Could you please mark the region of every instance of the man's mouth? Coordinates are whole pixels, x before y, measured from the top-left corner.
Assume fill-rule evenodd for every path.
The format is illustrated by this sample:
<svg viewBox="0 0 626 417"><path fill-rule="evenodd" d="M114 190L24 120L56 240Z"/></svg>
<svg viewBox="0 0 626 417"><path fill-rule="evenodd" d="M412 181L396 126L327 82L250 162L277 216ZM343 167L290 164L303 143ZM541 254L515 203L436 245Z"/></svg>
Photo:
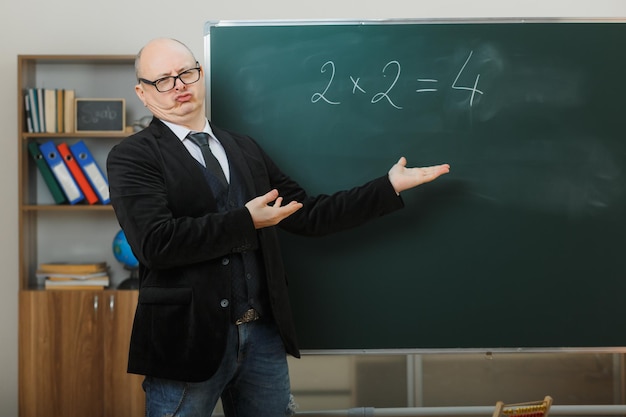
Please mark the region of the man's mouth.
<svg viewBox="0 0 626 417"><path fill-rule="evenodd" d="M193 96L189 93L185 93L181 94L176 97L176 101L181 102L185 102L189 101L192 97Z"/></svg>

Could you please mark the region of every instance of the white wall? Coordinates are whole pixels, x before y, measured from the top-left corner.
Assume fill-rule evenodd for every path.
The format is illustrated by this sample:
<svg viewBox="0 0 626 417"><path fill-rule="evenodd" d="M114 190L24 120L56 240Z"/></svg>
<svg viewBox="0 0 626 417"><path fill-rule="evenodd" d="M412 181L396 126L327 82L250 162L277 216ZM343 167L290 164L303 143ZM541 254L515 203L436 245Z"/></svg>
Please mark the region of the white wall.
<svg viewBox="0 0 626 417"><path fill-rule="evenodd" d="M0 38L3 42L0 57L0 79L5 92L0 98L0 123L3 133L3 150L0 154L0 249L0 265L4 265L0 282L0 408L0 417L17 416L17 275L18 271L17 234L17 119L16 58L18 54L134 54L149 39L159 36L174 37L188 44L202 61L204 23L209 20L226 19L316 19L455 18L506 17L588 18L626 17L626 2L622 0L439 0L435 1L405 0L372 1L320 0L313 2L301 2L286 0L259 1L255 0L227 1L220 4L206 1L190 0L183 3L140 0L110 0L106 2L87 2L75 0L50 1L46 0L4 0L0 12Z"/></svg>

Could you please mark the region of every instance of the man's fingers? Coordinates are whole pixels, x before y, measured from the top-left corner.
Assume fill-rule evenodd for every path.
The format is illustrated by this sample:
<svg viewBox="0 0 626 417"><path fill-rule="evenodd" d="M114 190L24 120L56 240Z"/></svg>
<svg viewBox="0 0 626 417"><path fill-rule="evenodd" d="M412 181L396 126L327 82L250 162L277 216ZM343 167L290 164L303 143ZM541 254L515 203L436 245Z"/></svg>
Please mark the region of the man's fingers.
<svg viewBox="0 0 626 417"><path fill-rule="evenodd" d="M271 190L264 195L263 198L266 204L268 204L272 202L277 199L278 195L278 191L276 189L272 189L274 190Z"/></svg>

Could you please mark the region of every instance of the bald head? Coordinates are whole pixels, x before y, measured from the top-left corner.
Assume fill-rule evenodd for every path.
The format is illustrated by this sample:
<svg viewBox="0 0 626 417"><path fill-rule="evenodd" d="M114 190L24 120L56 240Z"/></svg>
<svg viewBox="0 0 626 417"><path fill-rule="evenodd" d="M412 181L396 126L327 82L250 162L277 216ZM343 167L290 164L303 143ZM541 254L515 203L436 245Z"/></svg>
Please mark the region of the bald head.
<svg viewBox="0 0 626 417"><path fill-rule="evenodd" d="M149 55L155 52L157 53L161 50L169 48L178 49L189 54L193 61L197 61L192 51L184 44L176 39L166 38L157 38L152 40L142 47L136 56L135 61L135 70L137 79L141 78L141 61L145 51Z"/></svg>

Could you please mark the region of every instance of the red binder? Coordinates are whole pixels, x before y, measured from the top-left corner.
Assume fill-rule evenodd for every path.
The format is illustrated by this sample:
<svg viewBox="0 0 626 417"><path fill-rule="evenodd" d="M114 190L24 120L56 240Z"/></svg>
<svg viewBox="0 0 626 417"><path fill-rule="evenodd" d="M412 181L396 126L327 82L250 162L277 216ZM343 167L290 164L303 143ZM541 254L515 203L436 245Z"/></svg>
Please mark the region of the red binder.
<svg viewBox="0 0 626 417"><path fill-rule="evenodd" d="M79 187L83 193L86 201L90 204L94 204L98 202L98 198L86 177L76 161L67 144L65 143L59 143L57 146L59 153L63 159Z"/></svg>

